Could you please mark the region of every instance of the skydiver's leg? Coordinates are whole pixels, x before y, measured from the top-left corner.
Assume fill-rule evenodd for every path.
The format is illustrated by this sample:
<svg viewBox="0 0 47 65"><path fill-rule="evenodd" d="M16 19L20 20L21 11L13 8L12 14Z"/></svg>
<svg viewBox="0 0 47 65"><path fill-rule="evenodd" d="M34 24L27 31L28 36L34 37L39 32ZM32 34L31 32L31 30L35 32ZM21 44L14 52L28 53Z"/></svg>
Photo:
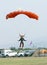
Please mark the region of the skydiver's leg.
<svg viewBox="0 0 47 65"><path fill-rule="evenodd" d="M24 47L24 43L22 43L22 49Z"/></svg>
<svg viewBox="0 0 47 65"><path fill-rule="evenodd" d="M24 47L24 43L22 41L20 44L20 47L24 48L22 47Z"/></svg>
<svg viewBox="0 0 47 65"><path fill-rule="evenodd" d="M21 46L21 41L20 43L20 48Z"/></svg>

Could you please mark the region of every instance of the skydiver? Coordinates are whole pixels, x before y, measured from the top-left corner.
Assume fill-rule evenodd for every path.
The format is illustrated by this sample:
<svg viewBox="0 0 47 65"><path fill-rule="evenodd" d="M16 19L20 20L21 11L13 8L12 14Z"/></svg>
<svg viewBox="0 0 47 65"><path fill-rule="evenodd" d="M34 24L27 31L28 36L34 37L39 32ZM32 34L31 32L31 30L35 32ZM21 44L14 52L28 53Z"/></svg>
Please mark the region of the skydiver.
<svg viewBox="0 0 47 65"><path fill-rule="evenodd" d="M24 42L22 41L26 41L23 37L25 36L21 35L20 34L20 39L17 41L20 41L20 47L24 48L22 47L24 47Z"/></svg>

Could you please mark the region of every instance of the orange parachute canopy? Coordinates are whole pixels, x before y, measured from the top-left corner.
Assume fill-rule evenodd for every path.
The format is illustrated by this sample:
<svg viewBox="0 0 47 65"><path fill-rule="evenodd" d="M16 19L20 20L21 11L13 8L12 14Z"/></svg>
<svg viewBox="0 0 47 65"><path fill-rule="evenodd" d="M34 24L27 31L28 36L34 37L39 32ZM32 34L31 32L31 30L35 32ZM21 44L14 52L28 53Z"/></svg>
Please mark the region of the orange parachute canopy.
<svg viewBox="0 0 47 65"><path fill-rule="evenodd" d="M38 15L34 13L28 11L18 10L19 11L10 12L10 13L6 15L6 19L11 18L13 18L20 14L23 14L29 17L30 18L32 18L38 20Z"/></svg>

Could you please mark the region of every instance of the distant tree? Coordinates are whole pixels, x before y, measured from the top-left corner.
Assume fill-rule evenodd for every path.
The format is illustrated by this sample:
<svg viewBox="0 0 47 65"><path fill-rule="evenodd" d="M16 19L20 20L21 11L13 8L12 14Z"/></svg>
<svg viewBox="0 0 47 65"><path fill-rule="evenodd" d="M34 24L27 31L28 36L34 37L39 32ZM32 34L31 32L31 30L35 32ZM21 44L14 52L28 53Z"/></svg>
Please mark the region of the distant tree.
<svg viewBox="0 0 47 65"><path fill-rule="evenodd" d="M16 48L14 47L10 47L11 50L16 51Z"/></svg>

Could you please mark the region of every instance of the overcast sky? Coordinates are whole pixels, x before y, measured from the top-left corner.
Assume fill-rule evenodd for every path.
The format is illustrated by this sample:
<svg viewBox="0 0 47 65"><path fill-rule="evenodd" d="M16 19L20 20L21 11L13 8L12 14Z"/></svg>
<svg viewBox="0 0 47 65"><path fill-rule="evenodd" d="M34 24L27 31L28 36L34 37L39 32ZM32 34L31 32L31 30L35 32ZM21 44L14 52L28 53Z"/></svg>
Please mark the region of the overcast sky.
<svg viewBox="0 0 47 65"><path fill-rule="evenodd" d="M19 47L19 43L21 42L18 42L19 36L19 34L25 34L25 37L24 38L28 41L24 42L25 43L25 47L29 47L32 48L33 46L36 47L47 47L47 7L46 9L47 5L47 0L0 0L0 48L8 48L12 46L18 48ZM11 12L18 10L19 10L19 9L33 12L38 14L39 18L39 20L37 20L31 19L24 15L20 15L14 18L6 20L6 15ZM30 45L30 43L32 40L32 45Z"/></svg>

